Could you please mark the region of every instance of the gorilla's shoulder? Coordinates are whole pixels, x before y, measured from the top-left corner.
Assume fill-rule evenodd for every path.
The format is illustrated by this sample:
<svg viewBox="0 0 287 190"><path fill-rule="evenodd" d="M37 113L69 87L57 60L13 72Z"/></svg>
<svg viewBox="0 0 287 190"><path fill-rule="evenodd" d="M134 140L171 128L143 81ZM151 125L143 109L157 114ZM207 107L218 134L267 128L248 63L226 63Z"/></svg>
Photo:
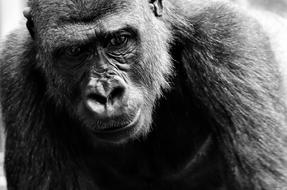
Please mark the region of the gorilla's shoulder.
<svg viewBox="0 0 287 190"><path fill-rule="evenodd" d="M19 63L19 60L23 60L23 58L25 58L27 52L31 50L31 43L33 42L25 26L26 25L23 25L13 31L8 35L7 35L1 43L0 55L1 65L6 64L7 66L13 63Z"/></svg>
<svg viewBox="0 0 287 190"><path fill-rule="evenodd" d="M23 65L28 65L24 67L29 68L29 66L31 62L31 60L34 60L35 55L34 50L35 50L33 42L25 26L24 25L13 31L8 35L5 38L2 42L0 52L0 71L2 80L1 83L5 80L9 81L11 79L15 79L15 77L19 75L20 77L22 70L19 68L24 68Z"/></svg>
<svg viewBox="0 0 287 190"><path fill-rule="evenodd" d="M28 44L30 40L31 42L31 38L25 26L21 26L13 31L8 35L6 36L2 42L1 49L1 53L0 55L2 58L7 56L11 56L15 57L24 51L27 47L27 42Z"/></svg>

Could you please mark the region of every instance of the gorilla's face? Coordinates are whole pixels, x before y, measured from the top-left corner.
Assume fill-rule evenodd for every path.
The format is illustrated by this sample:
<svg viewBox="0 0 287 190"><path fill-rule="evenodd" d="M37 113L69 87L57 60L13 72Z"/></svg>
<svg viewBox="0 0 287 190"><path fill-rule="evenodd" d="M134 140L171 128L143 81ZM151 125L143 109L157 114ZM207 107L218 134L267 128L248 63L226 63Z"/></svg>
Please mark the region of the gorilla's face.
<svg viewBox="0 0 287 190"><path fill-rule="evenodd" d="M66 10L65 14L54 15L48 21L49 11L40 6L40 13L35 26L41 46L40 56L49 84L49 92L58 101L70 105L72 111L96 137L104 140L118 143L130 138L134 138L148 132L152 121L152 113L156 98L161 95L161 89L168 87L166 79L170 74L171 66L168 51L168 42L169 34L163 22L153 14L148 2L136 3L132 1L121 1L115 0L108 3L104 1L92 1L83 5L73 2L69 2L69 6L65 3L61 3L61 8Z"/></svg>

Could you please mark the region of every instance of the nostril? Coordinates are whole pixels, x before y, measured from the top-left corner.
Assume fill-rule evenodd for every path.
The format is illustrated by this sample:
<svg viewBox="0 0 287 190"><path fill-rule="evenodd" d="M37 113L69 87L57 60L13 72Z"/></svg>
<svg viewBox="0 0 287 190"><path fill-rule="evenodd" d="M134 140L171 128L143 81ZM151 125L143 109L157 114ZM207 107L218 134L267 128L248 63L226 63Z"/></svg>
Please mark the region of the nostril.
<svg viewBox="0 0 287 190"><path fill-rule="evenodd" d="M101 95L94 93L90 93L92 94L88 94L87 97L87 98L95 101L99 103L104 105L105 104L107 103L107 98Z"/></svg>
<svg viewBox="0 0 287 190"><path fill-rule="evenodd" d="M117 87L113 89L109 96L109 99L113 100L113 99L122 97L124 93L125 89L122 87Z"/></svg>

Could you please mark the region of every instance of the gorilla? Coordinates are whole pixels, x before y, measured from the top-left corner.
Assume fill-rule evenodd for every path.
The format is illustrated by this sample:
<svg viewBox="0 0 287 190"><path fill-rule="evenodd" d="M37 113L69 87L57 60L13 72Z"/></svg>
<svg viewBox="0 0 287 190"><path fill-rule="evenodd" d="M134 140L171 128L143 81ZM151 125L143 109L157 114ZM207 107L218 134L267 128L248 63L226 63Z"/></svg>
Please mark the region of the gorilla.
<svg viewBox="0 0 287 190"><path fill-rule="evenodd" d="M5 163L8 190L188 190L285 190L287 185L287 27L284 20L270 13L243 10L230 2L221 0L29 0L24 12L26 26L18 29L8 36L1 53L0 67L1 81L1 105L6 134Z"/></svg>

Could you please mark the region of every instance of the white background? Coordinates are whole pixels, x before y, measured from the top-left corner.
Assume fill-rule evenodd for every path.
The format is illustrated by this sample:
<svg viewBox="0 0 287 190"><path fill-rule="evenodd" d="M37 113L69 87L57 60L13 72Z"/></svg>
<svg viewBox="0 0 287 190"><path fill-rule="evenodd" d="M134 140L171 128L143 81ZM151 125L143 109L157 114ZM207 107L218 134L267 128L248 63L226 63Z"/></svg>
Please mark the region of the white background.
<svg viewBox="0 0 287 190"><path fill-rule="evenodd" d="M26 0L0 0L0 37L2 38L6 35L12 30L18 26L19 26L19 20L24 17L23 16L22 11L25 5Z"/></svg>

